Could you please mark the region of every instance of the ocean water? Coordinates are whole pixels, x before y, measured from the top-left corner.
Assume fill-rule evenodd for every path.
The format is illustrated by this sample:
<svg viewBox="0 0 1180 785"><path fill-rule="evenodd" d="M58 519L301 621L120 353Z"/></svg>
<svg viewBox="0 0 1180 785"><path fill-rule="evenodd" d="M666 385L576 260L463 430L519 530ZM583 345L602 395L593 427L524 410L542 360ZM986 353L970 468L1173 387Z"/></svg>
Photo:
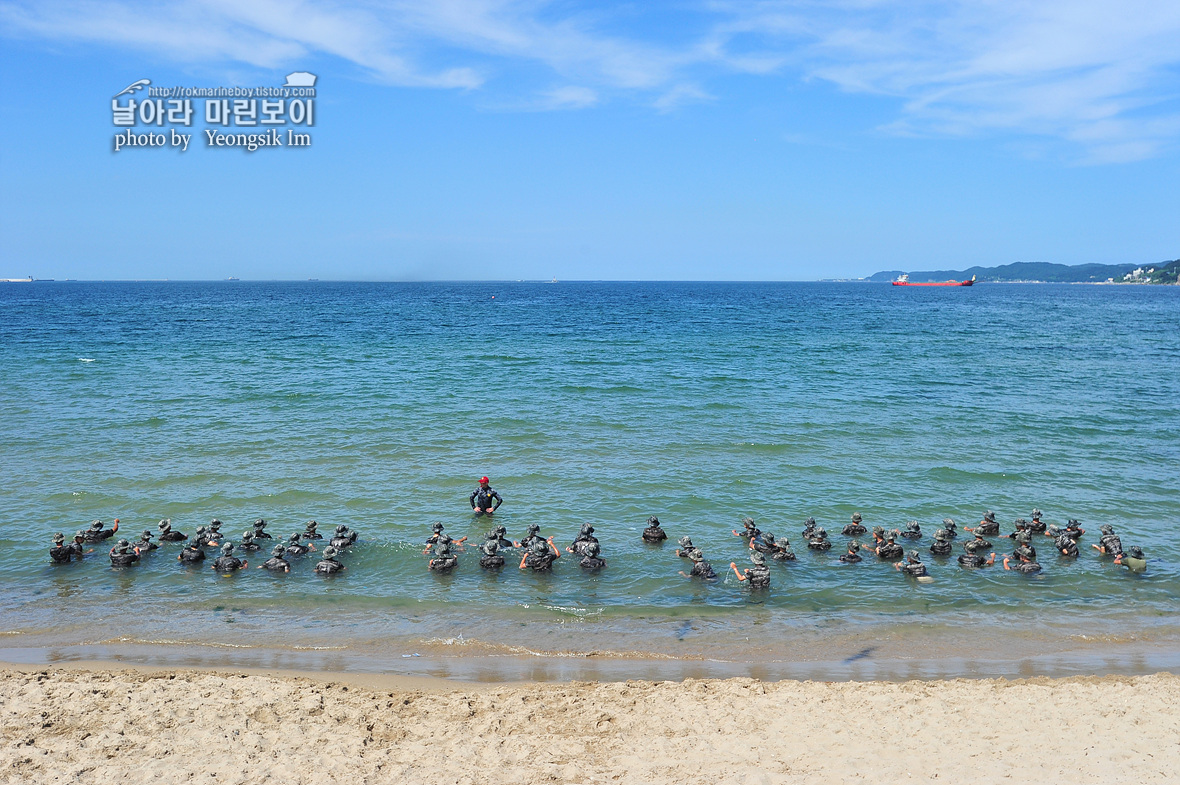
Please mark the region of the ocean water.
<svg viewBox="0 0 1180 785"><path fill-rule="evenodd" d="M410 668L420 656L456 675L476 661L495 673L522 674L520 659L661 661L671 674L693 662L786 672L802 663L937 662L938 673L975 672L975 660L1049 670L1069 658L1099 658L1124 671L1155 667L1180 638L1180 287L994 285L930 290L836 283L68 283L0 284L0 471L5 521L0 529L0 568L7 596L0 612L0 654L58 660L90 657L373 670ZM79 564L50 565L51 535L118 518L130 538L166 517L188 535L215 516L238 535L260 516L283 538L314 517L326 533L342 522L362 533L341 577L319 579L307 557L281 577L253 569L227 578L178 563L171 543L128 570L111 570L103 547ZM532 522L565 547L584 521L594 524L609 567L590 576L567 554L549 575L482 571L471 548L451 575L429 574L421 547L433 521L476 542L491 524L471 516L466 497L484 473L506 499L495 518L517 539ZM927 553L932 534L945 516L969 526L994 509L1005 533L1036 506L1051 524L1077 517L1087 530L1077 562L1057 558L1047 537L1036 542L1044 572L1031 578L994 568L969 572ZM855 511L871 526L919 521L926 535L919 546L934 582L917 584L874 558L843 567L841 529ZM730 533L746 515L795 546L797 562L772 565L772 589L753 594L724 571L732 560L749 567L744 544ZM1132 577L1090 549L1103 522L1148 552L1149 573ZM687 533L724 578L707 585L681 576L674 540ZM808 515L832 534L832 551L810 553L799 535ZM645 546L638 535L653 513L671 537L663 547Z"/></svg>

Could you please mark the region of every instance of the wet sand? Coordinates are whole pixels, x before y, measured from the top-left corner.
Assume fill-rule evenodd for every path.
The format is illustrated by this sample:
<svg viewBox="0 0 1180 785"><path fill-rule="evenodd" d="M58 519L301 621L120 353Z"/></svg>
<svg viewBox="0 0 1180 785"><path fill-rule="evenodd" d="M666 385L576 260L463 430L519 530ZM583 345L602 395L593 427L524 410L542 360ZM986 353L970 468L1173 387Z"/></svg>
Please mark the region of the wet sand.
<svg viewBox="0 0 1180 785"><path fill-rule="evenodd" d="M1010 779L1064 783L1173 781L1180 764L1179 676L1171 675L883 682L765 682L752 679L488 684L373 674L275 674L227 669L204 671L75 663L68 668L9 666L0 671L1 777L26 782L384 783L725 782L997 782Z"/></svg>

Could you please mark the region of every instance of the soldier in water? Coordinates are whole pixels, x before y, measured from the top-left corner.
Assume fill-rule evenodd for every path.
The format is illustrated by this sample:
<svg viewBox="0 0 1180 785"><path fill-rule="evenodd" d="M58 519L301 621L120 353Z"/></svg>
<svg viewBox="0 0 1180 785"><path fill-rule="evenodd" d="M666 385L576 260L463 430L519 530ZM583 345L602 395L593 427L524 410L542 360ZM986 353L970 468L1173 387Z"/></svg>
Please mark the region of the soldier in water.
<svg viewBox="0 0 1180 785"><path fill-rule="evenodd" d="M952 550L952 544L945 529L939 528L935 533L933 542L930 547L930 552L935 555L940 556L946 556L951 554Z"/></svg>
<svg viewBox="0 0 1180 785"><path fill-rule="evenodd" d="M490 487L489 477L485 476L480 478L478 488L470 494L469 501L473 511L478 515L491 515L503 502L501 495Z"/></svg>
<svg viewBox="0 0 1180 785"><path fill-rule="evenodd" d="M867 531L866 527L862 524L863 519L860 513L856 512L851 517L851 523L846 525L842 531L842 535L847 536L856 537L863 536Z"/></svg>
<svg viewBox="0 0 1180 785"><path fill-rule="evenodd" d="M301 533L293 533L290 536L286 546L286 553L292 556L302 556L316 549L314 545L307 544L307 545L301 543Z"/></svg>
<svg viewBox="0 0 1180 785"><path fill-rule="evenodd" d="M949 536L946 538L952 540L957 538L957 523L951 518L943 518L943 528Z"/></svg>
<svg viewBox="0 0 1180 785"><path fill-rule="evenodd" d="M452 570L457 565L458 557L451 549L449 538L446 540L439 540L434 546L434 557L429 562L429 570L437 572L444 572Z"/></svg>
<svg viewBox="0 0 1180 785"><path fill-rule="evenodd" d="M919 522L915 520L908 521L899 535L902 537L908 539L920 539L922 535Z"/></svg>
<svg viewBox="0 0 1180 785"><path fill-rule="evenodd" d="M1031 515L1031 520L1028 525L1029 531L1033 533L1043 533L1046 528L1046 524L1042 519L1043 514L1039 509L1033 508Z"/></svg>
<svg viewBox="0 0 1180 785"><path fill-rule="evenodd" d="M839 557L839 562L847 564L862 562L862 558L859 554L862 545L856 540L851 540L848 545L847 552Z"/></svg>
<svg viewBox="0 0 1180 785"><path fill-rule="evenodd" d="M591 571L597 571L606 565L606 560L600 557L600 546L598 541L587 543L582 552L583 557L579 564L581 568Z"/></svg>
<svg viewBox="0 0 1180 785"><path fill-rule="evenodd" d="M993 511L987 510L978 526L974 527L965 527L966 531L979 533L984 536L994 536L999 535L1000 531L998 522L997 522Z"/></svg>
<svg viewBox="0 0 1180 785"><path fill-rule="evenodd" d="M253 530L246 530L242 532L241 541L238 546L238 550L248 553L261 550L261 547L255 539L255 535Z"/></svg>
<svg viewBox="0 0 1180 785"><path fill-rule="evenodd" d="M831 549L831 543L828 537L825 529L821 527L816 527L808 541L808 549L812 550L825 551Z"/></svg>
<svg viewBox="0 0 1180 785"><path fill-rule="evenodd" d="M322 539L323 535L318 532L318 523L314 520L309 520L306 525L304 534L301 536L306 540L311 540Z"/></svg>
<svg viewBox="0 0 1180 785"><path fill-rule="evenodd" d="M757 538L761 536L761 532L756 525L754 519L747 517L742 518L743 530L740 532L733 529L733 534L748 541Z"/></svg>
<svg viewBox="0 0 1180 785"><path fill-rule="evenodd" d="M1041 566L1029 557L1028 551L1018 547L1016 555L1018 560L1014 562L1012 557L1006 556L1003 560L1003 566L1005 570L1010 570L1020 572L1026 574L1031 574L1041 571Z"/></svg>
<svg viewBox="0 0 1180 785"><path fill-rule="evenodd" d="M1132 546L1115 558L1114 564L1125 567L1132 573L1141 574L1146 572L1147 567L1147 563L1143 550L1138 546Z"/></svg>
<svg viewBox="0 0 1180 785"><path fill-rule="evenodd" d="M691 552L694 548L692 541L688 536L682 536L678 541L678 546L679 546L675 552L678 557L685 558L689 558Z"/></svg>
<svg viewBox="0 0 1180 785"><path fill-rule="evenodd" d="M753 566L743 571L739 571L735 563L731 562L730 566L740 582L749 581L751 589L767 589L770 585L770 570L766 565L764 556L761 552L755 551L749 555Z"/></svg>
<svg viewBox="0 0 1180 785"><path fill-rule="evenodd" d="M157 526L161 533L158 538L161 542L170 541L183 541L188 539L187 535L172 529L171 519L164 519L159 522Z"/></svg>
<svg viewBox="0 0 1180 785"><path fill-rule="evenodd" d="M314 573L324 575L332 575L347 569L338 559L339 549L329 545L322 553L321 561L317 563L314 569Z"/></svg>
<svg viewBox="0 0 1180 785"><path fill-rule="evenodd" d="M560 557L560 553L552 541L552 537L545 540L535 540L522 558L519 566L522 570L527 568L537 572L541 572L550 570L554 561Z"/></svg>
<svg viewBox="0 0 1180 785"><path fill-rule="evenodd" d="M259 518L253 523L254 533L254 539L257 540L273 539L272 536L264 531L268 523L263 519Z"/></svg>
<svg viewBox="0 0 1180 785"><path fill-rule="evenodd" d="M139 561L140 557L138 550L132 547L126 539L120 539L116 545L110 550L109 555L110 560L113 567L119 567L128 566Z"/></svg>
<svg viewBox="0 0 1180 785"><path fill-rule="evenodd" d="M495 540L500 549L517 547L521 547L521 543L512 541L506 538L506 528L502 525L498 525L485 536L485 540Z"/></svg>
<svg viewBox="0 0 1180 785"><path fill-rule="evenodd" d="M290 571L290 564L284 557L286 550L285 546L281 544L276 544L272 550L272 556L261 565L257 569L265 569L269 571L280 571L286 573Z"/></svg>
<svg viewBox="0 0 1180 785"><path fill-rule="evenodd" d="M587 522L582 525L578 534L575 538L571 545L566 548L566 551L577 555L583 555L587 546L592 543L598 544L598 540L593 534L595 530L593 526Z"/></svg>
<svg viewBox="0 0 1180 785"><path fill-rule="evenodd" d="M904 553L904 549L896 541L896 532L890 531L885 536L885 542L880 545L876 548L876 553L880 559L885 560L895 559L901 557Z"/></svg>
<svg viewBox="0 0 1180 785"><path fill-rule="evenodd" d="M221 547L221 555L213 562L212 569L220 573L229 573L240 569L244 569L248 567L248 563L233 556L234 545L230 542L224 542Z"/></svg>
<svg viewBox="0 0 1180 785"><path fill-rule="evenodd" d="M894 567L908 576L916 578L920 578L925 577L927 573L925 565L921 561L920 553L916 550L910 550L906 562L898 562L894 563Z"/></svg>
<svg viewBox="0 0 1180 785"><path fill-rule="evenodd" d="M480 567L484 569L499 569L503 567L505 563L505 559L499 552L503 539L497 536L495 532L490 532L479 548L481 554L479 560Z"/></svg>
<svg viewBox="0 0 1180 785"><path fill-rule="evenodd" d="M84 538L87 543L98 543L111 537L118 531L120 519L116 518L112 529L105 529L102 521L93 521L88 529L84 531Z"/></svg>
<svg viewBox="0 0 1180 785"><path fill-rule="evenodd" d="M54 545L49 551L53 563L66 563L76 559L81 560L85 553L90 553L94 551L85 551L83 546L84 536L81 531L75 535L73 542L66 544L64 535L60 533L55 534L53 539Z"/></svg>
<svg viewBox="0 0 1180 785"><path fill-rule="evenodd" d="M647 521L648 525L643 531L642 536L643 541L650 544L658 544L667 539L667 534L662 528L659 520L657 516L651 515Z"/></svg>
<svg viewBox="0 0 1180 785"><path fill-rule="evenodd" d="M689 551L689 558L693 564L689 573L679 572L685 577L697 577L706 580L716 579L717 577L712 567L704 558L702 551L698 548L694 548Z"/></svg>
<svg viewBox="0 0 1180 785"><path fill-rule="evenodd" d="M1101 554L1114 557L1117 556L1123 552L1121 540L1117 534L1115 534L1113 526L1105 524L1100 527L1101 534L1098 544L1092 544L1092 548L1098 550Z"/></svg>

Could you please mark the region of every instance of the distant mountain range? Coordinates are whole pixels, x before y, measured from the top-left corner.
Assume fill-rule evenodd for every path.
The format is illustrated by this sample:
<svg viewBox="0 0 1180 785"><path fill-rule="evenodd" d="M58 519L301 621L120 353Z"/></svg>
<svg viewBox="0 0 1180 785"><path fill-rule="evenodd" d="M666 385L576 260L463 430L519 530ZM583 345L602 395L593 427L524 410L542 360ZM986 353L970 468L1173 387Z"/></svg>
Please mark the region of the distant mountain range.
<svg viewBox="0 0 1180 785"><path fill-rule="evenodd" d="M1180 260L1150 264L1127 264L1115 265L1085 264L1072 266L1052 263L1021 262L993 267L972 267L965 270L907 271L881 271L869 277L868 281L887 282L908 271L909 280L915 282L931 281L962 280L975 276L978 281L995 282L1033 281L1044 282L1103 282L1112 279L1116 282L1123 282L1126 276L1133 276L1134 281L1156 283L1176 283L1180 267ZM1140 276L1134 277L1134 270L1141 270Z"/></svg>

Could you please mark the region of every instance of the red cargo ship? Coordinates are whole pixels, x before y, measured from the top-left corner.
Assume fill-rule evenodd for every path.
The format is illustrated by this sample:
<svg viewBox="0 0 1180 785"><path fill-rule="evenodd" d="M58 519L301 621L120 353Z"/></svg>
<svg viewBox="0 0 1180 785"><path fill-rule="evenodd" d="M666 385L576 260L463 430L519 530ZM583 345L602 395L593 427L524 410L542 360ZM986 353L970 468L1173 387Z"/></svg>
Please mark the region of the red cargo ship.
<svg viewBox="0 0 1180 785"><path fill-rule="evenodd" d="M960 281L950 280L943 282L909 282L907 274L903 274L891 283L894 286L972 286L977 278L973 275L970 280L966 280Z"/></svg>

